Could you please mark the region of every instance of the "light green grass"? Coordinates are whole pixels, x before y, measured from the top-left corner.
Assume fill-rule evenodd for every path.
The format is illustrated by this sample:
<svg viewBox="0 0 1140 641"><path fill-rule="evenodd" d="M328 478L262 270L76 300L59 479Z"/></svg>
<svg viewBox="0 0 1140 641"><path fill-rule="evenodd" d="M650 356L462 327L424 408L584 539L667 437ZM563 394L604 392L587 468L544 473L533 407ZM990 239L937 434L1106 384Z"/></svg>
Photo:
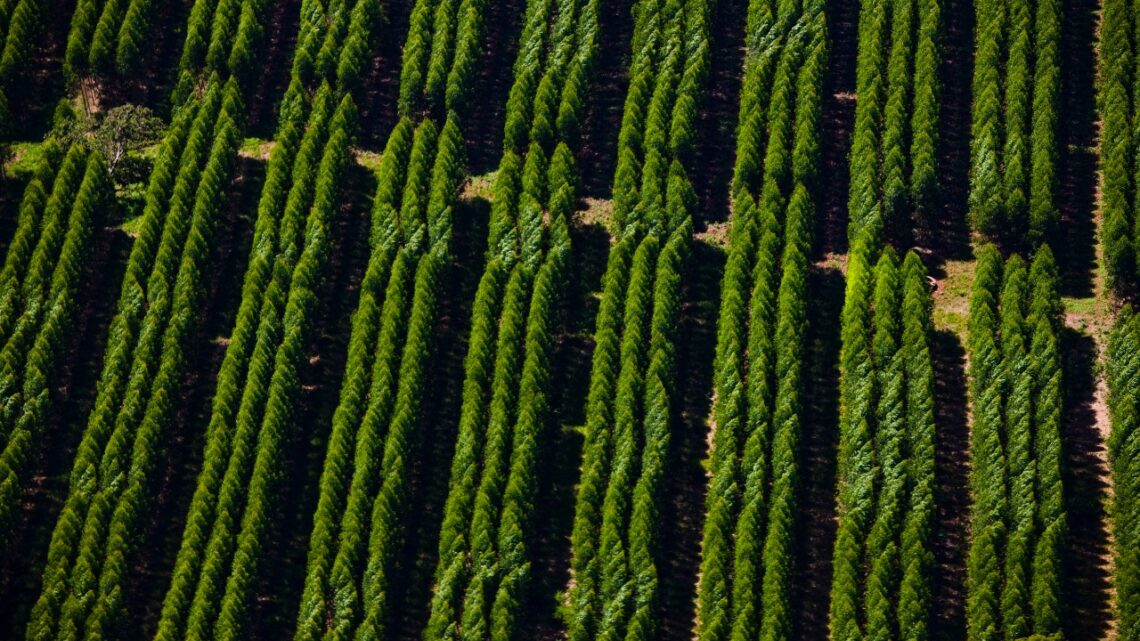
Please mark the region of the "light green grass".
<svg viewBox="0 0 1140 641"><path fill-rule="evenodd" d="M481 175L470 177L463 191L462 197L466 199L483 199L489 202L493 200L493 183L498 171L491 171Z"/></svg>
<svg viewBox="0 0 1140 641"><path fill-rule="evenodd" d="M382 154L378 152L365 150L356 150L355 155L357 164L367 169L371 172L375 173L379 171Z"/></svg>
<svg viewBox="0 0 1140 641"><path fill-rule="evenodd" d="M936 287L933 293L933 322L936 329L952 331L965 343L969 305L969 299L976 267L976 260L948 260L943 266L944 276L936 281Z"/></svg>
<svg viewBox="0 0 1140 641"><path fill-rule="evenodd" d="M246 157L265 160L268 159L270 153L275 144L275 141L252 137L244 139L239 149L239 155Z"/></svg>
<svg viewBox="0 0 1140 641"><path fill-rule="evenodd" d="M6 163L4 169L6 174L24 180L29 179L43 155L43 142L15 142L10 144L11 157Z"/></svg>

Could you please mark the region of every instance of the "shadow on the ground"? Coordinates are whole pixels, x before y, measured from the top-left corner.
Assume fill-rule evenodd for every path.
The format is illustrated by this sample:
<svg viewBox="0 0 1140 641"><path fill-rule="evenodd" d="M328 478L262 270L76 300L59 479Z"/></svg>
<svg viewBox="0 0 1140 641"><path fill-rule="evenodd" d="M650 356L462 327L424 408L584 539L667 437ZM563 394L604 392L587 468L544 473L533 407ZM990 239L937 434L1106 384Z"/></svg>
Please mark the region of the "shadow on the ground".
<svg viewBox="0 0 1140 641"><path fill-rule="evenodd" d="M442 294L440 298L431 354L431 372L425 389L433 391L425 398L419 423L423 441L417 443L419 456L414 459L407 527L408 537L397 565L398 584L395 588L401 607L392 638L401 641L420 641L429 616L434 575L438 561L438 543L460 415L464 370L475 293L483 271L490 206L486 200L478 199L459 201L455 209L454 247L455 259L446 272Z"/></svg>
<svg viewBox="0 0 1140 641"><path fill-rule="evenodd" d="M803 388L801 392L802 421L800 451L801 468L798 507L796 562L792 592L796 639L825 639L828 633L830 588L832 579L832 560L837 519L836 490L836 461L838 441L839 386L838 358L840 345L839 323L826 321L840 317L844 300L845 285L843 274L837 269L813 268L809 276L808 325L804 349Z"/></svg>
<svg viewBox="0 0 1140 641"><path fill-rule="evenodd" d="M1068 523L1068 536L1063 567L1063 600L1066 609L1062 618L1064 637L1072 641L1092 641L1106 638L1112 617L1111 602L1110 551L1107 508L1109 481L1105 435L1098 430L1095 411L1098 359L1097 346L1091 336L1065 327L1060 336L1062 349L1064 404L1062 439L1065 467L1063 476Z"/></svg>
<svg viewBox="0 0 1140 641"><path fill-rule="evenodd" d="M628 81L628 69L633 28L631 0L614 0L601 3L599 10L599 33L594 76L587 93L587 111L583 128L581 147L577 154L579 170L582 176L582 191L584 196L596 198L609 198L617 160L617 146Z"/></svg>
<svg viewBox="0 0 1140 641"><path fill-rule="evenodd" d="M942 8L943 29L940 49L941 63L941 83L938 142L938 159L939 189L936 205L925 220L917 221L916 241L931 250L925 261L932 274L941 275L945 261L969 259L971 255L968 212L971 109L970 102L974 52L974 8L971 0L944 0Z"/></svg>
<svg viewBox="0 0 1140 641"><path fill-rule="evenodd" d="M747 2L743 0L726 0L716 3L711 22L710 46L710 73L701 96L700 113L697 123L697 142L689 176L698 194L696 220L698 231L703 224L728 221L730 211L729 194L735 158L736 128L742 79Z"/></svg>
<svg viewBox="0 0 1140 641"><path fill-rule="evenodd" d="M657 611L658 628L656 638L662 641L687 641L692 639L696 613L695 605L700 559L701 536L706 502L707 476L703 462L707 456L710 407L717 318L720 301L720 287L727 255L722 248L706 242L694 242L682 276L681 314L676 339L677 351L675 393L669 458L666 465L667 473L662 490L657 562L660 584Z"/></svg>
<svg viewBox="0 0 1140 641"><path fill-rule="evenodd" d="M601 290L611 237L602 226L575 223L571 228L573 251L571 274L562 303L563 331L558 339L553 360L554 369L550 400L552 413L539 465L541 470L539 495L534 516L534 534L532 544L532 581L518 638L546 641L558 641L564 637L564 623L558 615L559 599L568 583L571 553L570 540L582 452L582 435L580 428L586 421L586 406L594 345L593 333L599 299L594 295Z"/></svg>
<svg viewBox="0 0 1140 641"><path fill-rule="evenodd" d="M1074 0L1062 3L1061 68L1062 94L1060 98L1057 142L1059 149L1056 203L1061 218L1058 238L1052 240L1062 273L1062 292L1064 296L1085 297L1092 296L1096 257L1096 233L1094 217L1096 206L1098 117L1096 113L1096 55L1099 3L1095 0Z"/></svg>
<svg viewBox="0 0 1140 641"><path fill-rule="evenodd" d="M814 250L816 256L847 252L847 242L849 175L849 156L854 123L855 101L855 65L857 54L857 41L859 6L858 0L829 0L826 15L830 46L822 100L821 121L821 181Z"/></svg>
<svg viewBox="0 0 1140 641"><path fill-rule="evenodd" d="M935 421L936 425L935 464L935 502L936 506L933 548L935 562L932 601L931 638L940 641L956 641L966 637L965 610L966 555L968 543L971 500L969 489L970 454L965 351L958 335L946 330L935 331L931 346L935 380Z"/></svg>

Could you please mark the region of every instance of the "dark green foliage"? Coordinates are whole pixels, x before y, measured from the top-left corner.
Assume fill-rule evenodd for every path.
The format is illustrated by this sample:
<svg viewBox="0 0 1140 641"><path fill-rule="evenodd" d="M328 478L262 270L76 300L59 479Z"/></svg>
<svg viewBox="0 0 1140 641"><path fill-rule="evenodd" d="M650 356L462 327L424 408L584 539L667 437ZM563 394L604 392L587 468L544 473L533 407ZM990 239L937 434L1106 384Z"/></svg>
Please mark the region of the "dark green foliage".
<svg viewBox="0 0 1140 641"><path fill-rule="evenodd" d="M469 100L474 79L474 67L479 55L485 9L483 0L443 0L437 3L426 0L418 0L413 7L409 23L409 33L405 45L400 79L399 112L401 116L413 117L421 115L442 119L451 112L462 115Z"/></svg>
<svg viewBox="0 0 1140 641"><path fill-rule="evenodd" d="M806 323L807 275L814 211L812 196L819 162L818 123L826 49L826 35L821 2L800 8L781 4L773 14L760 2L750 4L745 70L732 197L734 216L721 300L714 379L716 394L711 470L698 600L697 635L703 641L774 639L788 635L791 626L790 581L794 552L803 333Z"/></svg>
<svg viewBox="0 0 1140 641"><path fill-rule="evenodd" d="M338 88L344 91L356 91L368 60L374 33L384 19L379 2L372 0L366 0L355 4L353 9L346 39L341 50L336 70ZM333 50L333 45L329 44L329 50ZM331 38L328 43L332 43Z"/></svg>
<svg viewBox="0 0 1140 641"><path fill-rule="evenodd" d="M128 75L137 70L150 45L152 22L157 5L153 0L80 0L71 19L64 57L64 70L70 80L89 75ZM185 101L201 78L195 78L205 70L234 74L246 79L257 63L255 59L262 39L262 21L267 4L262 0L201 0L194 3L187 21L186 36L179 66L180 78L174 93L174 105ZM360 53L357 45L353 54Z"/></svg>
<svg viewBox="0 0 1140 641"><path fill-rule="evenodd" d="M77 453L67 500L55 528L44 573L44 589L31 614L27 632L28 639L101 638L119 625L124 612L123 592L136 548L141 544L138 534L153 496L153 483L162 460L163 437L173 419L174 400L182 383L185 363L184 347L195 326L195 315L185 311L202 307L203 276L213 229L237 153L242 106L237 82L224 83L212 77L202 97L178 108L154 164L137 239L132 247L116 316L113 320L96 401ZM26 409L28 420L42 420L48 398L28 385L24 385ZM46 312L48 322L65 322L74 311L56 304ZM100 181L107 182L107 168L102 162L88 162L89 183L93 164ZM81 240L93 233L89 216ZM83 186L77 198L77 207L85 194Z"/></svg>
<svg viewBox="0 0 1140 641"><path fill-rule="evenodd" d="M1006 529L1004 518L1007 503L1005 461L1001 438L1001 355L997 341L998 315L998 292L1001 286L1002 259L992 244L979 249L977 270L971 296L969 321L970 385L973 421L971 444L972 475L971 480L973 498L972 521L975 525L967 561L967 630L970 641L1000 638L1001 549L1004 545Z"/></svg>
<svg viewBox="0 0 1140 641"><path fill-rule="evenodd" d="M331 247L330 226L338 209L344 175L353 158L349 148L357 123L352 95L335 90L331 82L338 65L326 55L318 66L301 63L320 57L319 27L324 27L322 14L306 14L295 55L292 79L280 110L277 143L271 155L260 203L238 316L219 375L207 437L203 464L159 624L157 638L242 639L264 556L262 546L273 524L283 445L294 426L295 403L300 393L298 372L306 360L322 282ZM213 22L214 43L229 38L234 19L238 20L228 64L235 73L253 60L248 55L261 27L251 22L251 4L244 3L239 18L232 17L233 7L219 7ZM379 18L365 7L331 28L324 46L333 47L349 36L371 42L368 31ZM374 303L393 261L391 249L379 255L365 285ZM357 68L368 49L357 44L344 64ZM355 371L365 368L359 340L355 342ZM337 412L341 443L351 417ZM338 488L322 489L322 502L337 501ZM307 592L305 611L320 614L311 592ZM326 570L331 557L327 545L319 548L327 560L315 562ZM212 65L219 62L213 43L207 54ZM360 384L356 373L345 384ZM322 488L338 480L325 477Z"/></svg>
<svg viewBox="0 0 1140 641"><path fill-rule="evenodd" d="M18 0L11 12L0 45L0 92L5 91L28 72L27 65L39 39L48 6L45 0Z"/></svg>
<svg viewBox="0 0 1140 641"><path fill-rule="evenodd" d="M1061 374L1057 338L1060 305L1057 288L1058 275L1048 245L1040 247L1029 269L1021 258L1015 255L1002 266L1000 254L989 245L981 247L970 312L970 384L974 421L971 449L975 467L972 479L974 535L969 553L967 622L970 639L1025 638L1033 634L1047 637L1061 631L1061 556L1066 527L1061 472Z"/></svg>
<svg viewBox="0 0 1140 641"><path fill-rule="evenodd" d="M1107 268L1110 284L1119 289L1128 289L1136 280L1137 271L1136 252L1136 219L1135 212L1137 175L1135 129L1136 100L1135 89L1137 62L1135 47L1135 19L1133 5L1119 0L1105 0L1103 7L1099 45L1100 61L1098 91L1098 103L1101 125L1100 165L1103 176L1101 195L1103 222L1100 233L1103 240L1105 264Z"/></svg>
<svg viewBox="0 0 1140 641"><path fill-rule="evenodd" d="M1055 201L1057 148L1056 133L1059 90L1060 3L1053 0L1018 0L1009 4L987 0L976 4L976 49L973 84L972 129L969 209L972 228L990 237L1035 246L1053 239L1059 217Z"/></svg>
<svg viewBox="0 0 1140 641"><path fill-rule="evenodd" d="M420 419L433 355L438 298L449 261L452 210L464 172L463 137L457 112L462 105L444 102L443 83L451 92L454 73L462 74L457 82L469 82L471 49L482 28L474 16L483 10L478 3L451 1L437 4L422 0L413 7L401 74L400 120L388 138L379 170L370 235L371 253L350 340L349 360L326 454L296 634L296 639L386 639L398 601L394 593L397 555L406 536L407 510L413 499L411 479L426 428ZM324 41L308 54L303 46L294 61L294 77L335 72L343 89L355 88L367 58L363 28L380 20L378 5L360 1L350 14L335 14L328 24L302 28L301 43ZM481 286L477 310L496 305L502 272L489 271ZM489 339L490 326L476 326L471 349ZM337 34L345 34L346 42L335 59ZM443 125L423 114L442 116Z"/></svg>
<svg viewBox="0 0 1140 641"><path fill-rule="evenodd" d="M1140 352L1140 326L1131 308L1127 306L1120 315L1109 337L1107 355L1108 406L1112 427L1109 443L1109 458L1113 472L1114 494L1112 505L1112 519L1113 535L1116 542L1114 580L1116 591L1116 610L1119 617L1119 633L1121 639L1135 639L1140 631L1140 551L1137 545L1136 515L1138 490L1136 469L1138 404Z"/></svg>
<svg viewBox="0 0 1140 641"><path fill-rule="evenodd" d="M1043 636L1058 634L1062 623L1062 558L1067 527L1062 481L1063 449L1061 437L1062 403L1062 373L1058 334L1060 323L1059 275L1048 245L1043 245L1033 258L1029 278L1032 290L1028 307L1026 332L1031 334L1029 356L1032 382L1033 416L1036 431L1034 441L1037 538L1032 559L1031 608L1034 633Z"/></svg>
<svg viewBox="0 0 1140 641"><path fill-rule="evenodd" d="M370 243L373 249L399 242L410 235L410 230L405 229L398 214L401 206L402 190L406 177L408 162L412 147L414 127L410 119L404 117L394 128L387 141L378 173L378 188L374 199Z"/></svg>
<svg viewBox="0 0 1140 641"><path fill-rule="evenodd" d="M432 120L424 120L415 130L414 140L407 168L407 178L402 191L402 201L398 216L405 231L404 243L423 242L422 238L427 235L427 224L426 215L428 194L431 187L431 167L435 159L438 129Z"/></svg>
<svg viewBox="0 0 1140 641"><path fill-rule="evenodd" d="M299 386L297 371L305 359L319 291L331 246L330 223L339 206L341 184L348 164L356 116L351 96L335 92L330 83L337 64L322 64L319 77L293 75L281 106L279 125L258 210L241 304L219 376L207 433L204 460L157 631L157 638L242 639L262 556L261 546L272 520L281 445L290 430ZM201 1L192 10L182 62L182 79L174 99L190 94L195 73L204 65L245 78L256 61L264 2ZM340 55L347 68L360 66L377 16L366 8L347 16L332 39L357 38L352 51ZM301 35L294 58L312 60L322 42ZM323 23L322 9L314 6L302 22L302 34L313 32L313 24ZM226 97L226 109L236 108L236 93Z"/></svg>
<svg viewBox="0 0 1140 641"><path fill-rule="evenodd" d="M75 11L71 19L64 57L64 71L70 77L75 77L87 68L87 57L91 39L101 14L102 3L98 0L80 0L76 5Z"/></svg>
<svg viewBox="0 0 1140 641"><path fill-rule="evenodd" d="M143 225L139 237L133 245L122 287L118 311L112 323L108 348L95 409L90 417L73 466L70 491L53 535L43 581L46 588L33 609L26 634L29 639L55 639L60 610L69 594L73 566L82 547L81 540L85 521L90 515L93 526L108 518L106 500L95 514L89 510L99 490L97 471L113 430L117 408L121 403L132 367L136 339L147 316L147 290L162 286L168 291L177 269L175 247L188 224L184 201L198 170L207 141L205 131L220 106L220 90L207 93L204 105L189 104L179 113L164 142L149 185ZM113 445L119 457L129 445L121 436ZM155 263L161 249L162 262Z"/></svg>
<svg viewBox="0 0 1140 641"><path fill-rule="evenodd" d="M105 72L113 67L116 50L116 41L120 26L123 20L129 0L106 0L95 28L87 55L87 62L90 69L99 72Z"/></svg>
<svg viewBox="0 0 1140 641"><path fill-rule="evenodd" d="M148 30L151 26L151 13L154 3L149 0L130 0L118 32L118 42L115 52L115 64L118 74L126 75L137 67L144 50L147 45Z"/></svg>
<svg viewBox="0 0 1140 641"><path fill-rule="evenodd" d="M237 127L225 112L217 122L219 127L194 201L192 219L173 292L170 317L162 336L163 354L139 425L132 457L133 476L116 509L109 530L103 573L100 580L101 595L87 624L89 634L101 635L123 615L122 590L128 559L138 544L135 533L150 491L150 483L159 462L155 452L173 420L173 399L178 392L185 366L185 356L180 346L184 345L194 326L193 315L178 312L200 307L205 294L202 285L202 275L214 224L219 214L223 190L229 181L239 142Z"/></svg>
<svg viewBox="0 0 1140 641"><path fill-rule="evenodd" d="M0 456L0 531L11 532L23 485L21 481L37 449L47 439L43 432L54 387L52 383L81 300L80 287L86 259L90 254L94 231L112 203L112 190L105 165L98 156L72 150L60 171L44 210L42 230L33 215L21 219L32 229L18 229L16 233L30 241L36 232L40 232L21 284L14 281L19 277L16 254L20 253L16 245L11 248L5 262L4 276L11 279L11 290L18 291L22 309L0 352L0 437L4 446ZM50 167L58 159L58 149L49 148L42 162L39 188L29 185L23 204L26 213L37 208L37 201L42 201L42 182L51 181ZM64 174L72 169L83 172L81 183Z"/></svg>
<svg viewBox="0 0 1140 641"><path fill-rule="evenodd" d="M356 634L359 639L372 641L386 638L384 630L389 621L392 605L388 598L392 577L392 565L403 538L400 523L410 489L408 485L409 465L415 454L415 429L422 400L429 349L429 341L435 314L436 292L443 265L442 254L432 251L421 260L416 276L415 293L408 322L408 332L398 374L399 382L381 461L380 476L383 480L373 504L366 563L363 569L360 592L362 617Z"/></svg>
<svg viewBox="0 0 1140 641"><path fill-rule="evenodd" d="M248 88L262 64L259 58L264 38L264 22L272 5L264 0L195 0L186 24L186 35L179 64L179 77L173 92L172 103L179 104L195 91L201 76L207 73L229 74L237 78ZM312 60L319 43L315 43L301 35L294 53L294 77L297 76L296 63L298 59ZM309 29L305 24L324 21L324 6L309 4L301 28L302 34ZM302 80L315 86L320 80L329 78L303 76ZM120 65L125 64L124 55L128 56L132 44L128 43L126 52L118 52ZM128 27L127 19L133 19L129 10L119 33L125 34Z"/></svg>
<svg viewBox="0 0 1140 641"><path fill-rule="evenodd" d="M575 585L571 588L570 601L576 605L574 617L580 622L570 627L573 639L590 639L598 612L596 604L599 587L596 576L597 540L596 534L601 522L601 509L611 457L611 436L605 426L612 423L614 415L614 396L621 359L620 350L625 293L629 283L631 266L639 238L634 234L627 234L611 247L603 280L603 293L597 316L591 378L587 404L585 441L583 447L583 465L577 494L574 525L571 541L573 554L571 566L574 570ZM577 633L578 626L586 628Z"/></svg>
<svg viewBox="0 0 1140 641"><path fill-rule="evenodd" d="M668 447L674 391L673 333L679 311L679 274L687 251L695 198L684 165L691 157L695 107L708 66L707 2L686 1L639 3L635 18L629 86L618 144L618 160L613 186L615 219L619 241L611 248L597 324L582 467L572 539L572 580L565 616L571 641L653 638L656 626L657 556L660 493ZM540 140L546 135L552 97L547 101L540 81L531 135ZM520 241L526 247L526 224L520 227ZM561 118L567 129L574 128L576 119ZM522 177L524 189L530 184L525 166ZM526 164L532 165L533 145ZM525 214L526 196L520 199Z"/></svg>
<svg viewBox="0 0 1140 641"><path fill-rule="evenodd" d="M463 392L463 410L442 528L432 610L424 636L428 639L511 639L529 578L528 523L537 491L539 450L546 433L547 393L558 305L569 249L566 221L574 200L573 158L566 144L552 138L553 97L536 88L544 58L553 62L545 67L546 77L557 78L566 62L564 49L573 45L572 23L595 19L596 5L574 1L558 7L548 2L530 2L508 112L506 149L495 184L487 267L477 293ZM401 108L411 109L426 64L423 92L428 105L440 102L445 79L448 120L439 137L426 218L430 242L447 244L450 236L450 207L461 175L460 132L454 110L468 89L452 82L457 74L468 75L473 20L466 20L475 3L442 3L436 12L429 56L416 24L426 25L426 17L413 13L413 31L408 44L420 53L405 57ZM381 193L394 193L386 178L408 162L410 187L422 136L418 134L406 161L381 168ZM406 225L421 198L417 189L404 189L399 224ZM379 626L366 619L365 634L379 638ZM450 13L457 5L462 23L455 29ZM386 526L399 537L399 524L392 519ZM444 74L449 55L455 56L450 74ZM390 208L395 211L395 198L382 196ZM548 28L559 36L547 42ZM391 560L385 558L382 572L387 573ZM552 149L556 160L547 162Z"/></svg>
<svg viewBox="0 0 1140 641"><path fill-rule="evenodd" d="M271 157L254 233L254 252L251 256L243 286L241 307L218 378L218 385L213 400L213 409L207 432L207 447L203 466L182 537L182 544L171 585L167 592L157 634L157 638L174 638L177 629L183 624L192 589L191 576L200 561L187 560L188 549L202 550L209 535L210 513L201 511L204 507L202 494L216 493L229 458L217 450L221 440L215 436L220 432L224 433L237 412L241 388L240 379L248 363L252 343L255 339L261 305L258 295L263 292L273 273L274 255L278 240L277 229L286 194L290 167L301 137L300 126L283 127ZM293 106L288 96L282 111L283 119L291 114Z"/></svg>
<svg viewBox="0 0 1140 641"><path fill-rule="evenodd" d="M61 164L62 151L56 142L50 142L21 202L17 229L5 255L3 270L0 274L0 337L7 340L23 307L24 288L21 284L25 279L29 269L29 264L42 242L45 230L50 243L57 243L62 229L60 218L67 215L66 208L73 199L84 171L86 156L81 146L72 146ZM40 270L50 267L52 262L45 262L39 266Z"/></svg>
<svg viewBox="0 0 1140 641"><path fill-rule="evenodd" d="M921 260L911 251L901 266L892 247L882 248L884 239L910 235L912 223L925 224L935 201L939 90L937 57L941 10L937 1L872 0L861 5L856 82L859 96L852 153L847 288L841 325L838 475L839 521L832 560L833 574L829 617L832 638L847 640L928 639L931 580L931 524L933 512L934 397L929 335L931 301Z"/></svg>
<svg viewBox="0 0 1140 641"><path fill-rule="evenodd" d="M930 363L930 295L921 261L912 251L900 267L892 249L882 252L875 267L870 267L869 248L857 248L848 266L848 288L844 312L840 366L839 532L834 546L831 623L844 639L928 639L932 523L934 506L934 373Z"/></svg>
<svg viewBox="0 0 1140 641"><path fill-rule="evenodd" d="M858 96L854 140L851 155L850 238L866 232L875 244L884 231L909 233L913 214L921 224L935 203L937 170L936 166L940 92L938 51L941 28L941 9L938 0L874 0L862 3L859 24L859 56L856 69Z"/></svg>
<svg viewBox="0 0 1140 641"><path fill-rule="evenodd" d="M931 304L926 272L916 253L909 252L904 262L903 273L902 342L905 362L906 390L906 446L909 456L907 471L910 492L901 538L901 578L897 602L897 623L900 638L916 641L924 641L930 637L928 629L931 613L932 579L934 568L933 543L935 507L935 442L934 372L930 350Z"/></svg>
<svg viewBox="0 0 1140 641"><path fill-rule="evenodd" d="M850 639L858 637L867 615L862 609L862 570L865 560L864 546L875 511L874 491L873 438L875 423L874 401L877 384L871 342L874 331L871 309L874 287L874 272L869 262L869 252L857 250L851 254L848 266L847 290L842 321L842 333L840 401L840 439L837 468L840 520L835 543L830 621L837 638Z"/></svg>

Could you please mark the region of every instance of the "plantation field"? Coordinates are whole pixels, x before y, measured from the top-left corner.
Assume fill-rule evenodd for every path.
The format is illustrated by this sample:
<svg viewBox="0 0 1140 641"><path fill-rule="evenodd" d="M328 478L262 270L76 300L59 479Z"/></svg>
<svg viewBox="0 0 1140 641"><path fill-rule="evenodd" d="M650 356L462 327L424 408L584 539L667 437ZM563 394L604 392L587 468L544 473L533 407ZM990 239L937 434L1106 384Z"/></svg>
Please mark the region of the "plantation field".
<svg viewBox="0 0 1140 641"><path fill-rule="evenodd" d="M1140 288L1140 12L1123 0L51 0L0 0L0 640L43 641L447 641L1140 640L1140 317L1132 308Z"/></svg>

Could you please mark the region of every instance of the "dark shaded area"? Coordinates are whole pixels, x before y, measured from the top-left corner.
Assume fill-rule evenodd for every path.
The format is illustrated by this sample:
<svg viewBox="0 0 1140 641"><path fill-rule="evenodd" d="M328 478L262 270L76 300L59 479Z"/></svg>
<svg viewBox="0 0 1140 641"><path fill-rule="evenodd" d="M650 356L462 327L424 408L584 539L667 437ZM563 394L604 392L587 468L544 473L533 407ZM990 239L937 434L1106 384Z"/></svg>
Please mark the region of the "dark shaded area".
<svg viewBox="0 0 1140 641"><path fill-rule="evenodd" d="M263 26L264 31L261 62L249 86L244 84L248 117L246 130L249 137L273 137L277 124L276 110L289 85L294 45L300 28L300 0L278 0L269 4L270 10L267 24Z"/></svg>
<svg viewBox="0 0 1140 641"><path fill-rule="evenodd" d="M331 426L331 417L337 403L347 355L351 315L357 303L359 286L367 260L367 241L371 207L369 196L376 187L372 173L354 163L348 167L340 200L341 206L332 224L332 246L323 286L319 289L320 303L309 338L308 361L299 368L300 392L295 402L293 428L284 439L282 447L284 482L278 489L273 506L275 523L262 543L263 556L254 600L251 604L246 638L253 640L292 638L305 575L308 543L319 493L319 481L325 457L325 445Z"/></svg>
<svg viewBox="0 0 1140 641"><path fill-rule="evenodd" d="M224 349L212 340L217 325L229 325L237 304L233 294L238 289L253 226L240 214L258 193L264 168L260 163L241 162L217 227L207 272L205 307L201 310L202 326L190 340L184 382L170 430L160 440L165 446L156 483L149 495L156 499L142 510L149 517L139 525L141 546L129 554L135 565L128 571L125 587L126 617L112 634L121 639L149 639L154 633L158 612L180 540L183 523L198 470L215 374ZM108 327L118 304L121 282L133 240L118 229L106 228L98 234L84 290L89 293L67 351L48 426L51 447L39 455L28 492L28 499L12 547L7 551L0 579L0 601L13 604L0 627L0 638L20 638L31 606L39 596L41 575L50 538L70 485L69 478L74 456L96 398L96 383L101 374Z"/></svg>
<svg viewBox="0 0 1140 641"><path fill-rule="evenodd" d="M44 0L39 28L29 41L34 44L27 63L22 68L16 69L3 90L7 98L10 122L0 123L0 129L7 129L5 133L11 140L40 140L51 127L51 120L57 100L64 95L66 88L61 70L64 50L71 16L75 5L74 0Z"/></svg>
<svg viewBox="0 0 1140 641"><path fill-rule="evenodd" d="M685 264L682 280L681 314L676 337L676 374L675 391L672 396L673 410L672 435L662 496L657 561L660 584L657 607L658 630L656 638L663 641L687 641L692 639L696 614L695 607L707 486L707 474L703 462L707 457L716 325L720 302L720 287L727 255L720 247L704 242L693 242L691 255Z"/></svg>
<svg viewBox="0 0 1140 641"><path fill-rule="evenodd" d="M1107 508L1109 481L1105 435L1099 431L1094 407L1097 381L1098 355L1096 344L1091 336L1065 327L1060 334L1063 367L1062 386L1064 393L1062 439L1065 467L1063 473L1064 491L1068 520L1068 536L1063 562L1062 588L1064 612L1062 618L1062 628L1065 638L1072 641L1092 641L1106 638L1113 614L1111 607L1112 584L1109 571L1111 555Z"/></svg>
<svg viewBox="0 0 1140 641"><path fill-rule="evenodd" d="M799 494L797 506L796 564L792 578L792 609L794 613L795 639L824 639L828 636L830 592L832 577L832 560L837 523L836 484L836 456L838 441L840 324L829 319L839 319L844 301L845 281L840 270L813 268L809 276L808 323L804 349L800 455Z"/></svg>
<svg viewBox="0 0 1140 641"><path fill-rule="evenodd" d="M502 0L485 4L486 12L483 18L485 31L483 39L484 46L473 83L472 102L468 109L464 124L468 170L471 175L480 175L496 169L502 153L503 130L506 116L506 103L513 80L513 67L518 51L522 19L526 10L526 0Z"/></svg>
<svg viewBox="0 0 1140 641"><path fill-rule="evenodd" d="M397 121L397 109L403 46L407 36L409 15L412 6L411 2L385 2L384 7L384 22L375 30L376 36L372 47L373 55L359 91L359 145L365 148L379 150L385 145L389 133Z"/></svg>
<svg viewBox="0 0 1140 641"><path fill-rule="evenodd" d="M820 125L821 129L821 154L820 191L814 251L816 256L845 252L847 247L849 172L849 156L854 125L855 99L855 66L857 51L859 0L828 0L826 15L830 47L824 84Z"/></svg>
<svg viewBox="0 0 1140 641"><path fill-rule="evenodd" d="M699 205L695 215L697 225L727 221L730 213L730 185L735 161L736 131L743 67L747 3L743 0L726 0L715 3L711 19L710 42L710 71L701 98L694 158L690 165L690 178L697 192Z"/></svg>
<svg viewBox="0 0 1140 641"><path fill-rule="evenodd" d="M617 146L628 83L628 70L633 29L632 4L630 0L612 0L600 3L599 18L598 49L595 59L595 70L586 97L588 107L582 132L582 139L576 156L581 177L583 195L596 198L609 198L617 160Z"/></svg>
<svg viewBox="0 0 1140 641"><path fill-rule="evenodd" d="M934 566L932 601L931 638L940 641L956 641L966 637L965 604L966 555L968 546L971 499L969 489L970 456L965 352L959 336L947 330L935 331L931 347L935 380L935 416L936 430L935 453L935 525L933 538Z"/></svg>
<svg viewBox="0 0 1140 641"><path fill-rule="evenodd" d="M252 235L253 221L247 212L254 211L265 172L265 163L240 157L234 179L225 196L226 205L216 226L206 273L204 305L200 314L201 322L186 344L187 360L171 426L161 440L164 445L154 485L149 495L156 498L141 512L149 516L141 526L140 547L130 556L136 565L128 574L124 591L128 612L114 638L149 640L156 631L162 603L181 542L182 533L201 465L217 376L226 348L215 337L229 335L240 301L240 291Z"/></svg>
<svg viewBox="0 0 1140 641"><path fill-rule="evenodd" d="M400 604L392 638L402 641L419 641L430 614L434 575L438 561L438 544L460 416L464 371L475 294L483 271L490 206L484 199L463 200L456 205L453 247L455 259L441 281L443 285L432 349L430 373L422 408L420 454L414 459L412 479L412 497L408 504L407 537L394 574L399 578L394 589Z"/></svg>
<svg viewBox="0 0 1140 641"><path fill-rule="evenodd" d="M558 340L554 354L550 403L552 414L539 462L540 486L533 519L532 576L518 638L545 641L556 641L563 638L565 623L557 616L562 594L568 585L571 556L570 538L575 511L576 485L579 480L583 440L581 428L586 422L587 399L595 344L593 335L603 276L607 263L610 239L605 229L599 225L574 224L571 228L573 252L569 282L562 303L563 331Z"/></svg>
<svg viewBox="0 0 1140 641"><path fill-rule="evenodd" d="M18 227L18 219L20 206L31 175L9 175L7 171L0 170L0 256L5 255Z"/></svg>
<svg viewBox="0 0 1140 641"><path fill-rule="evenodd" d="M1092 296L1096 256L1096 232L1094 216L1097 205L1097 144L1099 123L1096 109L1097 45L1100 3L1096 0L1073 0L1062 3L1062 28L1060 48L1061 88L1057 142L1059 152L1056 203L1060 216L1060 229L1052 244L1056 252L1062 276L1061 289L1064 296L1085 297Z"/></svg>
<svg viewBox="0 0 1140 641"><path fill-rule="evenodd" d="M151 7L150 24L147 30L147 38L136 67L126 77L114 72L105 76L90 78L82 82L81 89L96 89L102 111L127 103L144 105L169 118L171 91L178 78L178 64L185 39L185 28L191 7L191 3L177 2L157 2Z"/></svg>
<svg viewBox="0 0 1140 641"><path fill-rule="evenodd" d="M97 379L100 373L109 324L115 311L122 276L131 244L130 237L116 229L104 228L95 235L93 251L83 278L84 303L74 324L52 392L52 402L41 444L29 466L30 473L25 488L22 508L7 544L0 548L0 617L0 639L22 639L30 610L40 593L42 573L51 536L68 491L73 458L95 400Z"/></svg>
<svg viewBox="0 0 1140 641"><path fill-rule="evenodd" d="M969 224L967 220L969 185L971 110L971 90L973 71L974 45L973 39L974 9L971 0L942 0L941 82L938 142L937 146L939 183L938 204L916 226L916 242L930 249L930 254L924 258L928 268L936 275L941 273L945 260L967 259L971 256Z"/></svg>

